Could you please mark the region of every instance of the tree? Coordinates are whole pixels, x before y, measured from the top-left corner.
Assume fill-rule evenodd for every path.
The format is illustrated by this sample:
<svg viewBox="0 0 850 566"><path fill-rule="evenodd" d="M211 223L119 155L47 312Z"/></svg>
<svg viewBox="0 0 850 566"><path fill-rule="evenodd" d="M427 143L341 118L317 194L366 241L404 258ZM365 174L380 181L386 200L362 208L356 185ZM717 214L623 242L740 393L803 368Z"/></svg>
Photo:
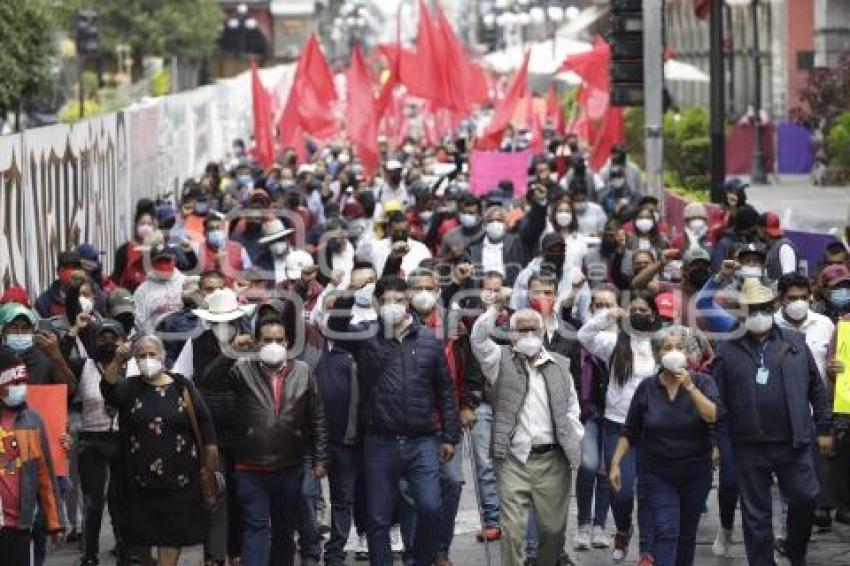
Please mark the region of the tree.
<svg viewBox="0 0 850 566"><path fill-rule="evenodd" d="M54 72L55 50L54 39L58 23L52 14L49 0L28 0L24 2L17 0L0 0L0 36L3 46L0 50L0 119L4 118L7 112L17 112L26 101L52 86L55 79Z"/></svg>
<svg viewBox="0 0 850 566"><path fill-rule="evenodd" d="M77 9L86 7L96 10L102 50L112 53L117 45L129 45L133 51L135 62L139 63L142 56L150 55L164 57L176 56L196 60L201 59L214 51L222 20L222 13L216 0L74 0L65 3L70 15Z"/></svg>
<svg viewBox="0 0 850 566"><path fill-rule="evenodd" d="M803 106L792 109L791 114L794 119L807 123L811 126L822 128L825 135L829 132L842 113L850 109L850 52L846 52L840 57L837 65L833 68L816 68L810 72L805 85L800 89L799 98Z"/></svg>

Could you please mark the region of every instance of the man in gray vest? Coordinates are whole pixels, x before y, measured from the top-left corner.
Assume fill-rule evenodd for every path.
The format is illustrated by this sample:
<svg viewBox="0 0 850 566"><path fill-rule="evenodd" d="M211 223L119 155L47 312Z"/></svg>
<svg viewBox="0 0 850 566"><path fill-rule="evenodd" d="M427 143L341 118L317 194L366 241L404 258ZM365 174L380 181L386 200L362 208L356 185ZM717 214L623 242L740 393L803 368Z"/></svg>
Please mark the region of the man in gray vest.
<svg viewBox="0 0 850 566"><path fill-rule="evenodd" d="M524 545L529 507L532 501L537 511L539 538L538 564L548 566L556 565L564 542L571 482L571 465L579 462L583 428L579 419L579 405L570 371L568 359L543 348L543 322L539 313L530 309L520 310L511 315L509 337L512 346L498 346L491 337L497 316L509 299L509 289L503 290L474 325L471 335L472 348L492 389L493 411L492 449L501 501L501 562L503 566L521 566L524 562Z"/></svg>
<svg viewBox="0 0 850 566"><path fill-rule="evenodd" d="M781 227L779 216L771 211L760 215L759 236L766 244L765 274L771 282L776 282L784 275L798 272L798 267L800 256L799 250L793 242L784 236L784 231Z"/></svg>

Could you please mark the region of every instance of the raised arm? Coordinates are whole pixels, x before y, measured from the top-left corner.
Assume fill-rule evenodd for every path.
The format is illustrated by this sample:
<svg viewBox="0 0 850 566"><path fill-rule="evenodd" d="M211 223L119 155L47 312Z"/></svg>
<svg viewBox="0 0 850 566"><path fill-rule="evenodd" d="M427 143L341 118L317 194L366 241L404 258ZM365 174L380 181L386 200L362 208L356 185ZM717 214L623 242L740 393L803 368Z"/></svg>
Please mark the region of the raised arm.
<svg viewBox="0 0 850 566"><path fill-rule="evenodd" d="M620 320L625 313L620 309L604 309L595 313L578 331L578 338L581 344L595 357L607 363L613 353L617 340L617 333L605 331Z"/></svg>
<svg viewBox="0 0 850 566"><path fill-rule="evenodd" d="M501 349L491 338L491 334L495 327L495 322L499 308L495 305L491 305L478 319L473 326L470 337L472 351L479 363L481 370L491 385L495 383L498 377L498 373Z"/></svg>

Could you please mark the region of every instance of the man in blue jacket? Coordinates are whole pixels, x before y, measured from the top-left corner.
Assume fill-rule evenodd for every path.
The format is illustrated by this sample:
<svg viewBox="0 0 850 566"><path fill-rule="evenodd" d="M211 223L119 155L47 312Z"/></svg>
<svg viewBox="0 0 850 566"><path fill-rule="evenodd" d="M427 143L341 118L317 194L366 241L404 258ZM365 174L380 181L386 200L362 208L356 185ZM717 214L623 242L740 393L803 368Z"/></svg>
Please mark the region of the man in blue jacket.
<svg viewBox="0 0 850 566"><path fill-rule="evenodd" d="M387 566L393 563L389 534L399 493L399 479L404 478L410 487L417 519L413 559L416 566L431 566L438 551L441 494L439 476L440 462L448 462L453 456L459 437L458 411L442 343L410 313L407 282L397 276L380 278L375 288L375 299L379 312L379 321L349 327L350 313L354 298L342 297L334 303L335 316L331 317L329 338L336 340L335 344L351 352L356 362L360 402L358 410L360 429L363 433L363 457L368 467L365 474L367 527L370 562L373 566Z"/></svg>
<svg viewBox="0 0 850 566"><path fill-rule="evenodd" d="M818 493L820 488L813 462L812 441L816 437L817 449L826 454L832 451L831 416L826 392L815 362L803 336L795 331L774 325L774 293L755 278L745 279L738 299L744 314L741 328L744 334L736 339L720 342L713 372L726 410L725 423L721 423L731 438L740 492L745 544L749 564L757 566L775 565L771 512L772 504L770 488L774 474L778 479L780 487L789 500L787 555L793 565L804 565Z"/></svg>

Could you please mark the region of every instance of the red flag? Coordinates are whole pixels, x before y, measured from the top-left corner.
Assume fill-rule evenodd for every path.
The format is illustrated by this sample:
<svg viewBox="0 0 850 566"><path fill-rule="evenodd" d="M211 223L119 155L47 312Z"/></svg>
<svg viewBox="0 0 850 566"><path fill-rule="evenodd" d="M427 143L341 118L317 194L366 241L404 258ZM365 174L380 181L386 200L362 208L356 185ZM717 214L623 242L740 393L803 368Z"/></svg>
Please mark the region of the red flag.
<svg viewBox="0 0 850 566"><path fill-rule="evenodd" d="M535 107L533 96L530 100L529 108L530 116L529 116L531 136L529 147L535 155L543 153L545 148L543 130L541 126L540 119Z"/></svg>
<svg viewBox="0 0 850 566"><path fill-rule="evenodd" d="M512 82L508 87L504 98L495 109L491 121L476 143L478 149L498 150L501 146L505 129L510 123L515 107L525 94L528 77L528 67L530 51L527 51L522 65L513 78Z"/></svg>
<svg viewBox="0 0 850 566"><path fill-rule="evenodd" d="M309 39L298 61L293 82L280 123L281 148L295 147L301 161L305 154L303 134L310 134L320 138L332 136L338 127L330 107L338 100L333 81L333 76L314 33Z"/></svg>
<svg viewBox="0 0 850 566"><path fill-rule="evenodd" d="M698 18L703 19L707 18L710 12L711 8L712 0L694 0L694 12Z"/></svg>
<svg viewBox="0 0 850 566"><path fill-rule="evenodd" d="M546 105L546 119L552 124L552 128L559 134L563 134L565 127L565 119L563 109L558 99L554 84L551 84L547 92Z"/></svg>
<svg viewBox="0 0 850 566"><path fill-rule="evenodd" d="M596 139L593 145L589 165L592 169L597 170L601 169L605 164L610 155L612 149L615 144L623 143L625 139L624 126L623 109L618 107L609 107L599 130L596 134Z"/></svg>
<svg viewBox="0 0 850 566"><path fill-rule="evenodd" d="M484 97L486 101L486 82L480 68L471 63L460 40L438 4L436 10L437 23L445 46L445 63L442 67L447 91L448 106L455 110L470 112L473 102L481 102L482 84L485 92Z"/></svg>
<svg viewBox="0 0 850 566"><path fill-rule="evenodd" d="M441 38L431 19L428 9L424 2L420 0L419 5L419 23L416 50L412 57L406 56L404 50L397 46L399 54L398 64L400 81L407 87L410 94L423 98L444 101L446 97L445 82L441 67L444 61L441 55L443 51Z"/></svg>
<svg viewBox="0 0 850 566"><path fill-rule="evenodd" d="M380 160L378 144L378 121L375 111L375 101L371 77L359 46L355 46L352 53L351 65L347 72L347 80L348 102L346 110L346 131L349 137L355 145L356 150L363 164L366 175L370 176L380 167Z"/></svg>
<svg viewBox="0 0 850 566"><path fill-rule="evenodd" d="M265 169L273 163L275 156L271 121L272 117L269 96L263 85L256 66L256 62L252 59L251 68L251 84L255 148L254 149L254 156L257 162Z"/></svg>
<svg viewBox="0 0 850 566"><path fill-rule="evenodd" d="M608 45L601 37L595 37L592 51L568 56L559 68L559 72L572 71L581 76L584 82L597 89L608 92L609 88L609 72L610 50Z"/></svg>

